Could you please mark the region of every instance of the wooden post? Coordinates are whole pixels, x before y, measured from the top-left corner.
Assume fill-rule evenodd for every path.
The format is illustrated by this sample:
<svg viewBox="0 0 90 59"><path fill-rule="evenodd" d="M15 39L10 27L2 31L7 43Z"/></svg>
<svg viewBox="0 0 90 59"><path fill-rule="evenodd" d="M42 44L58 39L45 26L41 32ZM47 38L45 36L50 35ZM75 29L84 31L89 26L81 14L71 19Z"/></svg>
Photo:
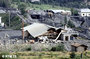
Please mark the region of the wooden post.
<svg viewBox="0 0 90 59"><path fill-rule="evenodd" d="M8 9L9 15L9 29L10 27L10 11Z"/></svg>
<svg viewBox="0 0 90 59"><path fill-rule="evenodd" d="M22 19L22 38L24 41L24 23Z"/></svg>

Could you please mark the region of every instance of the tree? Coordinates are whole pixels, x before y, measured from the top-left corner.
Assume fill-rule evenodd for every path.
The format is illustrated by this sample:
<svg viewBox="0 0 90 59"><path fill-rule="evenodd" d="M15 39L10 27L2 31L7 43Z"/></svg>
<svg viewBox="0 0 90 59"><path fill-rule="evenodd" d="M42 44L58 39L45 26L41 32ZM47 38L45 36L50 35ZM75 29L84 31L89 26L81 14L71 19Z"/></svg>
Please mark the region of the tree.
<svg viewBox="0 0 90 59"><path fill-rule="evenodd" d="M76 26L73 24L74 23L69 20L67 26L68 24L68 27L74 28Z"/></svg>
<svg viewBox="0 0 90 59"><path fill-rule="evenodd" d="M26 5L27 4L21 3L18 7L18 8L21 12L21 13L23 16L26 12L25 13Z"/></svg>
<svg viewBox="0 0 90 59"><path fill-rule="evenodd" d="M0 0L0 7L9 8L10 6L10 0Z"/></svg>
<svg viewBox="0 0 90 59"><path fill-rule="evenodd" d="M65 15L64 21L66 25L67 23L67 17Z"/></svg>
<svg viewBox="0 0 90 59"><path fill-rule="evenodd" d="M79 15L77 10L76 10L72 8L71 7L71 11L72 15L76 15L75 16Z"/></svg>
<svg viewBox="0 0 90 59"><path fill-rule="evenodd" d="M65 7L70 7L71 8L72 7L77 8L86 6L87 5L83 4L83 0L41 0L41 4L49 4L54 6L55 5Z"/></svg>
<svg viewBox="0 0 90 59"><path fill-rule="evenodd" d="M71 14L74 15L74 10L75 9L71 8Z"/></svg>

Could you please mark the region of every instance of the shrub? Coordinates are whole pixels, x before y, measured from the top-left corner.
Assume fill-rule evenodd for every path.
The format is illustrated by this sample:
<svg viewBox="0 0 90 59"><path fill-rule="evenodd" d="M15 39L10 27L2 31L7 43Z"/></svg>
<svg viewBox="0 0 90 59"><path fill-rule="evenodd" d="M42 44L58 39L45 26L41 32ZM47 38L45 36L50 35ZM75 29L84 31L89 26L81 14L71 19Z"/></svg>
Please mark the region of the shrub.
<svg viewBox="0 0 90 59"><path fill-rule="evenodd" d="M18 5L18 9L20 10L22 15L23 15L27 12L25 10L27 6L26 5L25 3L22 3Z"/></svg>
<svg viewBox="0 0 90 59"><path fill-rule="evenodd" d="M80 59L80 56L76 56L75 59Z"/></svg>
<svg viewBox="0 0 90 59"><path fill-rule="evenodd" d="M62 57L59 59L68 59L70 58Z"/></svg>
<svg viewBox="0 0 90 59"><path fill-rule="evenodd" d="M68 23L68 27L74 28L75 26L73 22L69 20Z"/></svg>
<svg viewBox="0 0 90 59"><path fill-rule="evenodd" d="M41 51L49 51L49 49L47 48L42 48Z"/></svg>
<svg viewBox="0 0 90 59"><path fill-rule="evenodd" d="M50 55L51 59L53 57L53 53L51 51Z"/></svg>
<svg viewBox="0 0 90 59"><path fill-rule="evenodd" d="M52 51L56 51L56 47L52 47L51 50Z"/></svg>
<svg viewBox="0 0 90 59"><path fill-rule="evenodd" d="M26 48L26 51L31 51L31 47L27 47L29 48Z"/></svg>
<svg viewBox="0 0 90 59"><path fill-rule="evenodd" d="M63 44L60 44L55 47L53 47L52 46L51 51L64 51L65 49Z"/></svg>
<svg viewBox="0 0 90 59"><path fill-rule="evenodd" d="M73 51L70 55L70 58L75 58L75 56L76 56L74 52Z"/></svg>

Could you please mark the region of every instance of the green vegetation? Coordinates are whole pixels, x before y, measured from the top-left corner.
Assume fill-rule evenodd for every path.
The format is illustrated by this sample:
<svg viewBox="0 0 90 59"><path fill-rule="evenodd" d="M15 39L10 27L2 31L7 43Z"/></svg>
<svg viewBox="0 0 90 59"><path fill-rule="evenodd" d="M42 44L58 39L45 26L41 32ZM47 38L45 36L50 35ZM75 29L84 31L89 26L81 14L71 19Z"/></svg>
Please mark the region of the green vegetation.
<svg viewBox="0 0 90 59"><path fill-rule="evenodd" d="M64 23L67 24L67 17L65 15Z"/></svg>
<svg viewBox="0 0 90 59"><path fill-rule="evenodd" d="M33 9L40 10L41 8L41 10L54 9L61 9L70 10L70 9L65 7L55 6L53 7L52 5L46 4L48 5L44 4L41 5L37 4L33 4L29 3L29 7L26 9Z"/></svg>
<svg viewBox="0 0 90 59"><path fill-rule="evenodd" d="M69 20L67 25L69 26L67 27L74 28L76 26L73 24L74 23Z"/></svg>
<svg viewBox="0 0 90 59"><path fill-rule="evenodd" d="M4 55L7 54L12 55L16 55L17 57L17 59L81 59L81 53L79 52L63 52L57 51L59 52L46 52L42 51L44 52L41 51L39 52L40 51L36 52L29 51L31 52L27 51L29 52L19 52L7 53L0 53L1 54L3 55L4 54ZM90 57L90 51L87 51L87 52L86 56L84 51L82 54L82 58L85 59L90 59L89 55ZM0 55L0 56L1 56L2 55Z"/></svg>
<svg viewBox="0 0 90 59"><path fill-rule="evenodd" d="M51 51L65 51L64 45L63 44L59 44L56 46L51 48Z"/></svg>
<svg viewBox="0 0 90 59"><path fill-rule="evenodd" d="M22 23L19 17L17 16L15 16L11 18L10 27L12 29L16 29L17 30L21 28L22 27Z"/></svg>
<svg viewBox="0 0 90 59"><path fill-rule="evenodd" d="M1 53L0 54L0 59L8 59L10 58L5 58L7 57L3 58L2 55L9 55L9 53L7 52L3 52Z"/></svg>
<svg viewBox="0 0 90 59"><path fill-rule="evenodd" d="M86 4L85 0L40 0L40 2L35 2L31 4L39 4L39 5L42 5L42 4L48 4L48 5L52 5L52 7L55 7L56 6L68 7L71 8L72 7L72 8L85 8L85 7L90 7L89 3L87 3L87 5ZM24 2L24 3L31 3L30 0L12 0L12 2L18 2L19 3L19 2ZM88 0L88 2L90 1L90 0ZM88 6L87 6L88 5Z"/></svg>
<svg viewBox="0 0 90 59"><path fill-rule="evenodd" d="M72 8L70 7L79 8L89 7L90 5L86 6L84 1L86 0L41 0L41 5L42 3L45 4L56 5L61 6L68 7ZM90 1L90 0L87 0L89 1Z"/></svg>
<svg viewBox="0 0 90 59"><path fill-rule="evenodd" d="M4 13L6 14L0 14L0 17L2 17L2 22L6 23L5 24L5 28L18 29L20 29L22 25L21 22L20 18L19 17L14 15L10 15L11 16L10 19L10 28L9 26L9 13ZM17 25L18 25L18 26L17 27Z"/></svg>
<svg viewBox="0 0 90 59"><path fill-rule="evenodd" d="M70 58L74 59L76 55L75 52L73 52L70 54Z"/></svg>
<svg viewBox="0 0 90 59"><path fill-rule="evenodd" d="M20 59L26 59L24 58L29 59L58 59L65 58L69 58L69 55L67 53L57 52L20 52L16 53L18 54ZM64 55L66 56L63 56Z"/></svg>
<svg viewBox="0 0 90 59"><path fill-rule="evenodd" d="M0 0L0 7L2 7L6 8L10 7L10 0Z"/></svg>
<svg viewBox="0 0 90 59"><path fill-rule="evenodd" d="M31 51L31 47L27 47L29 48L26 48L26 51Z"/></svg>
<svg viewBox="0 0 90 59"><path fill-rule="evenodd" d="M9 14L7 13L3 14L0 14L0 17L2 17L2 22L4 22L7 28L8 25L9 27Z"/></svg>
<svg viewBox="0 0 90 59"><path fill-rule="evenodd" d="M1 52L0 55L0 59L18 59L18 56L14 54L10 54L9 52ZM11 56L11 57L10 58L10 56ZM16 57L15 58L15 56L16 56Z"/></svg>
<svg viewBox="0 0 90 59"><path fill-rule="evenodd" d="M49 51L51 49L47 48L42 48L41 51Z"/></svg>
<svg viewBox="0 0 90 59"><path fill-rule="evenodd" d="M21 2L18 4L17 2L13 2L15 3L11 4L11 7L16 8L18 8L19 4L25 4L27 8L25 9L28 10L33 9L37 10L41 10L54 9L59 9L70 10L70 8L62 7L58 6L54 6L54 7L51 5L47 4L43 4L39 5L41 4L37 4L27 3Z"/></svg>
<svg viewBox="0 0 90 59"><path fill-rule="evenodd" d="M72 8L71 7L71 11L72 15L76 15L75 16L79 15L77 10L76 10Z"/></svg>
<svg viewBox="0 0 90 59"><path fill-rule="evenodd" d="M18 9L20 10L22 15L23 15L27 12L25 12L26 7L25 3L22 3L18 5Z"/></svg>
<svg viewBox="0 0 90 59"><path fill-rule="evenodd" d="M53 8L56 6L66 7L73 8L81 8L90 7L89 3L87 3L87 6L85 0L40 0L40 2L32 2L29 0L6 0L8 1L4 0L0 0L0 6L5 7L11 6L9 5L12 4L16 3L16 5L21 3L22 2L27 4L31 3L32 4L43 5L47 5L45 4L50 5L52 5L52 9ZM90 2L90 0L87 1Z"/></svg>

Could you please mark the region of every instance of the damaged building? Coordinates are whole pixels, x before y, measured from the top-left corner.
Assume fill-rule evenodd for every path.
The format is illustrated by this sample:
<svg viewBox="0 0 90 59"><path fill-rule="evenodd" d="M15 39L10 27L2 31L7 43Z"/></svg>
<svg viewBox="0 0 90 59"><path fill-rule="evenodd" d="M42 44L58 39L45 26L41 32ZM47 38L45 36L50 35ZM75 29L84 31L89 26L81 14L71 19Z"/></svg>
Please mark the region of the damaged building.
<svg viewBox="0 0 90 59"><path fill-rule="evenodd" d="M68 41L73 40L76 36L77 38L78 32L75 31L70 28L66 28L68 27L66 26L63 28L58 28L44 24L40 23L34 23L25 27L24 28L24 37L28 39L37 41L42 42L55 42L59 40L60 41Z"/></svg>

